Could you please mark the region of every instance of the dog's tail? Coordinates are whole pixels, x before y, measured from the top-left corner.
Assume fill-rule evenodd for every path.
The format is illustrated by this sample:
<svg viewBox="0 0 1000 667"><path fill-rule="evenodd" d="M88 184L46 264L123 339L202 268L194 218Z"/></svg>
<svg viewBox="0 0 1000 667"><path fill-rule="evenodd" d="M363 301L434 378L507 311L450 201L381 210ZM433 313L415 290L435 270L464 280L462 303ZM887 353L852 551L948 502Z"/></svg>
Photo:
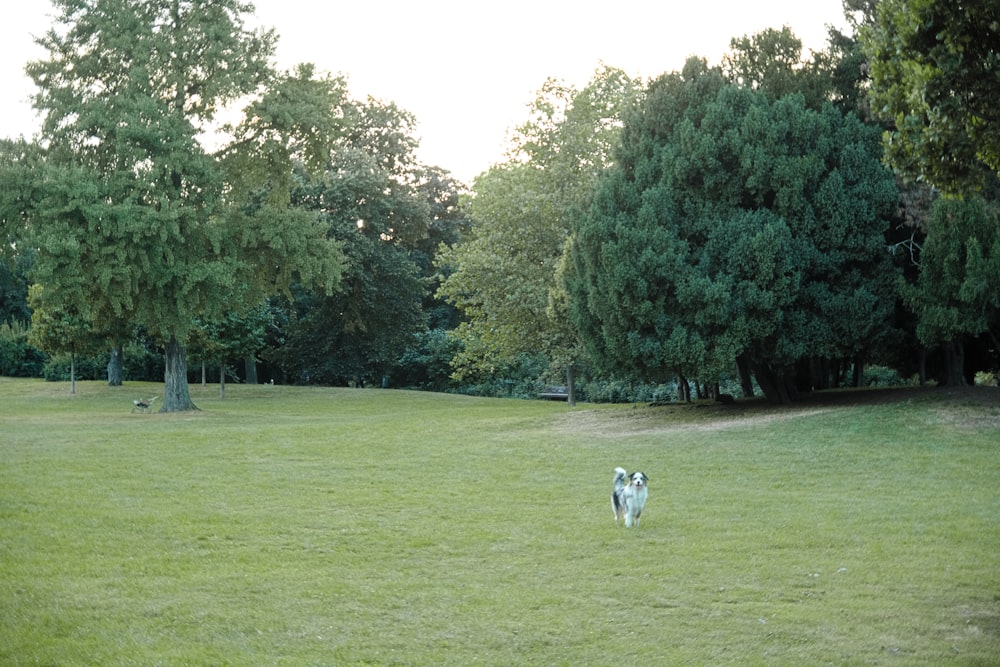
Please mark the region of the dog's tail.
<svg viewBox="0 0 1000 667"><path fill-rule="evenodd" d="M611 496L611 502L616 524L624 511L623 501L621 494L625 486L625 479L628 473L624 468L618 467L615 470L615 476L613 482L614 486Z"/></svg>
<svg viewBox="0 0 1000 667"><path fill-rule="evenodd" d="M614 487L616 491L621 490L625 485L625 480L627 475L627 471L623 468L619 467L615 467Z"/></svg>

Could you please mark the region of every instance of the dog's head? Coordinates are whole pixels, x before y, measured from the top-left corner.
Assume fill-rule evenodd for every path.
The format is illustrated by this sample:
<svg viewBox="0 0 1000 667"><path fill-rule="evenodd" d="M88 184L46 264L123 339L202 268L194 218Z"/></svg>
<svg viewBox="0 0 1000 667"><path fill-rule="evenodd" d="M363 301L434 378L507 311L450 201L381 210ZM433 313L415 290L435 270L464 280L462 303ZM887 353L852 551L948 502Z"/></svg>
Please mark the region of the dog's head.
<svg viewBox="0 0 1000 667"><path fill-rule="evenodd" d="M648 482L648 477L644 473L636 471L630 474L629 478L630 480L630 484L635 487L640 488L647 486Z"/></svg>

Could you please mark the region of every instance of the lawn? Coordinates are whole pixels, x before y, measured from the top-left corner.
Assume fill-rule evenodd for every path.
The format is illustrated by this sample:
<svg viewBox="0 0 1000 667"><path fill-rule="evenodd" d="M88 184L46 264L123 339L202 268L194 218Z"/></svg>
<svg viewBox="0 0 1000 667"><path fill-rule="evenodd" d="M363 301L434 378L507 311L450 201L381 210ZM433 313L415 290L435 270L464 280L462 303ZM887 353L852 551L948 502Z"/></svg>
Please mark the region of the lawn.
<svg viewBox="0 0 1000 667"><path fill-rule="evenodd" d="M1000 390L865 392L824 395L783 410L745 401L734 406L581 406L386 390L230 385L221 401L216 388L191 387L201 412L168 415L131 413L131 399L161 392L158 385L81 383L72 397L66 384L0 378L0 665L633 665L672 664L849 665L1000 665ZM608 499L616 465L650 475L650 498L639 529L616 528Z"/></svg>

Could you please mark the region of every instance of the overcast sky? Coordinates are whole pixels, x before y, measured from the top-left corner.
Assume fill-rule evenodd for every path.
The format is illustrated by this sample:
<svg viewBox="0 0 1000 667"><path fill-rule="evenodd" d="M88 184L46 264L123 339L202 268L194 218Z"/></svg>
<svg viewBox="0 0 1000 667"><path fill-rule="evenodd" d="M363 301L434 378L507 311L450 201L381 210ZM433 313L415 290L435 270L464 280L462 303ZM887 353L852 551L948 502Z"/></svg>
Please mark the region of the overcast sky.
<svg viewBox="0 0 1000 667"><path fill-rule="evenodd" d="M825 46L827 25L844 26L841 0L619 0L613 3L528 0L482 3L465 0L374 0L349 2L305 0L257 0L253 24L275 28L278 35L277 64L285 70L300 62L314 62L320 70L347 75L353 98L371 96L393 102L417 116L421 161L447 169L466 182L502 158L506 130L526 119L526 107L548 76L582 87L602 63L644 79L681 68L688 55L700 55L717 64L732 38L788 24L809 50ZM50 25L51 8L47 0L23 0L6 2L0 28L0 136L31 136L39 125L27 99L34 87L22 74L25 62L45 55L32 41Z"/></svg>

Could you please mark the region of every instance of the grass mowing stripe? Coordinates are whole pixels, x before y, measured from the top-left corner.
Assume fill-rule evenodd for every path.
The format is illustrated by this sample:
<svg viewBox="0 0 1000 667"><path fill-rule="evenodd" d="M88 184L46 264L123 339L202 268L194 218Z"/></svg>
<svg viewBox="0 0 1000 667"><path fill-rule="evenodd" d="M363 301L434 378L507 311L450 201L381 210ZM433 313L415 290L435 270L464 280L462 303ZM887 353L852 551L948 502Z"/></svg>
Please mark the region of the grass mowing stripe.
<svg viewBox="0 0 1000 667"><path fill-rule="evenodd" d="M114 389L83 382L71 398L63 385L0 378L0 662L11 664L600 664L637 662L715 664L877 664L902 659L908 664L993 664L1000 651L1000 412L994 392L984 401L918 391L890 402L858 400L788 409L583 406L374 390L230 386L224 401L211 389L193 388L200 414L129 414L131 395L155 396L155 384ZM643 470L651 476L651 499L639 530L615 528L608 499L614 465Z"/></svg>

